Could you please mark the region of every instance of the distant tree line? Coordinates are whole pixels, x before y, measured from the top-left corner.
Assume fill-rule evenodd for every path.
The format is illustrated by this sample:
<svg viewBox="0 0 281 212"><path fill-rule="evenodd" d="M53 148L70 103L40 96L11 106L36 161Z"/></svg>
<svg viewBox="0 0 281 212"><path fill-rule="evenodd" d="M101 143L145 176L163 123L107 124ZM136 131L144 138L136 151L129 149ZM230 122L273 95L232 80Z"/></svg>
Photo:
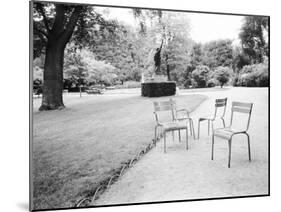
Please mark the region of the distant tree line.
<svg viewBox="0 0 281 212"><path fill-rule="evenodd" d="M185 88L196 87L212 87L216 85L223 86L230 83L236 86L269 86L268 67L268 17L246 16L240 34L241 46L235 47L229 39L212 41L204 44L193 42L189 36L190 29L187 14L168 12L157 10L151 10L131 9L139 26L133 27L105 17L99 10L91 6L68 5L57 3L50 3L34 2L33 12L34 36L34 65L34 85L35 89L42 88L43 96L41 110L63 108L62 91L64 89L83 87L93 85L102 85L109 86L116 85L120 87L127 82L139 82L143 72L153 72L153 51L162 43L160 72L167 75L169 80L176 81L177 85Z"/></svg>

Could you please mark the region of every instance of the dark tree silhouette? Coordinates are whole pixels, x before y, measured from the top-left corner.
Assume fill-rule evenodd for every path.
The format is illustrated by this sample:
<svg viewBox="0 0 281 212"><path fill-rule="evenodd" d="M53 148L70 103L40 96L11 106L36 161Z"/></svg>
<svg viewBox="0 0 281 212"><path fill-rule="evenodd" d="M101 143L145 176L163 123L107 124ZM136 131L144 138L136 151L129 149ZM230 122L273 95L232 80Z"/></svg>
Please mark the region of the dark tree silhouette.
<svg viewBox="0 0 281 212"><path fill-rule="evenodd" d="M80 5L76 4L54 3L32 2L33 10L34 48L34 58L44 53L45 57L44 70L44 75L43 79L44 83L43 88L43 97L41 106L38 110L51 110L64 108L62 92L63 90L63 76L64 54L66 44L69 42L73 43L75 47L80 49L86 46L95 45L96 36L89 33L89 29L92 29L98 26L101 32L106 31L110 33L114 32L118 24L116 21L110 20L106 20L97 12L93 6Z"/></svg>
<svg viewBox="0 0 281 212"><path fill-rule="evenodd" d="M262 63L263 61L264 56L268 56L268 35L269 19L268 17L256 16L248 16L244 18L244 23L241 29L239 36L241 40L242 45L243 53L249 56L251 60L251 63Z"/></svg>
<svg viewBox="0 0 281 212"><path fill-rule="evenodd" d="M82 13L83 7L80 5L74 5L74 6L62 4L54 4L54 9L52 6L42 3L37 2L33 4L36 15L41 18L42 22L40 24L35 22L34 25L34 31L40 33L44 38L46 42L45 54L44 73L43 80L44 78L42 103L39 110L46 110L59 109L64 108L63 100L62 96L63 86L63 67L64 53L65 47L72 35L79 18ZM51 18L47 18L48 15Z"/></svg>

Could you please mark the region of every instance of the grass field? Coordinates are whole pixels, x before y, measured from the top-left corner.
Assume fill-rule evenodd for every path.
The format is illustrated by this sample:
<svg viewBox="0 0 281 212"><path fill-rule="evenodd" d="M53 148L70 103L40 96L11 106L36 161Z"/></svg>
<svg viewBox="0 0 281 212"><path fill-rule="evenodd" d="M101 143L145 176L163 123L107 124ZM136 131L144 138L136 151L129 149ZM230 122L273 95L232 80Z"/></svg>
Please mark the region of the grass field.
<svg viewBox="0 0 281 212"><path fill-rule="evenodd" d="M126 161L150 143L154 134L154 126L155 122L153 114L153 101L166 99L168 98L145 98L134 95L124 95L120 99L118 95L86 96L80 99L79 97L70 95L63 99L67 108L61 111L54 111L36 112L41 99L34 100L33 128L33 201L35 209L72 207L76 201L93 191L98 182L112 174L113 170L120 167L122 162ZM179 96L175 97L178 103L179 107L194 110L200 103L204 101L207 97L203 95L191 94L192 95Z"/></svg>
<svg viewBox="0 0 281 212"><path fill-rule="evenodd" d="M226 140L215 137L214 154L214 160L211 160L211 154L212 138L207 132L207 123L202 122L201 126L200 139L197 140L189 139L189 149L186 151L184 142L172 142L172 136L167 136L167 154L163 154L163 139L160 140L158 145L150 151L139 161L131 168L115 183L106 190L92 205L101 205L124 204L180 200L188 200L225 197L235 197L265 195L269 195L269 111L268 88L259 88L231 87L233 88L218 90L215 92L207 89L203 90L208 99L197 108L192 115L196 129L196 134L198 135L197 127L199 117L209 116L214 110L214 103L217 98L228 98L225 118L226 126L230 123L231 117L231 102L236 101L253 103L253 108L249 130L251 145L251 153L252 159L249 163L248 156L247 140L245 135L235 135L233 138L231 154L231 168L227 167L228 157L228 145ZM247 114L234 113L233 124L234 129L241 129L247 122ZM214 128L221 128L222 124L220 120L214 123Z"/></svg>

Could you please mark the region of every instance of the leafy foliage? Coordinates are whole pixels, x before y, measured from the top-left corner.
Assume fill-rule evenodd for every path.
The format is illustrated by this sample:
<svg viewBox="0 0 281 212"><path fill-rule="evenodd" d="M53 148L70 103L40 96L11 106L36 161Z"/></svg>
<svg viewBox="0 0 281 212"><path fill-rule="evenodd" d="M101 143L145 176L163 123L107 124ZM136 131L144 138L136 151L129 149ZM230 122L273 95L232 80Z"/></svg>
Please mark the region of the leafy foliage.
<svg viewBox="0 0 281 212"><path fill-rule="evenodd" d="M204 54L203 63L209 67L211 69L215 69L216 67L223 66L231 66L233 61L233 52L232 41L228 39L224 39L226 40L216 40L205 44L203 48L204 48Z"/></svg>
<svg viewBox="0 0 281 212"><path fill-rule="evenodd" d="M116 21L110 20L105 20L100 13L96 11L95 7L83 5L52 3L34 2L33 15L34 39L34 59L42 54L45 54L45 48L47 44L48 39L57 34L62 34L62 32L72 30L69 28L73 27L73 33L69 34L68 40L71 39L70 41L80 48L87 45L91 39L91 42L95 36L95 30L98 28L105 29L109 31L114 31L117 24ZM76 22L73 20L75 15L78 17ZM59 26L62 29L58 29ZM55 35L51 35L52 32Z"/></svg>
<svg viewBox="0 0 281 212"><path fill-rule="evenodd" d="M210 70L207 66L202 65L198 65L200 66L197 66L195 70L193 71L191 76L192 76L196 83L195 86L196 87L202 88L205 87L208 79L208 75Z"/></svg>
<svg viewBox="0 0 281 212"><path fill-rule="evenodd" d="M175 14L170 12L164 12L162 18L162 22L161 22L163 30L164 49L163 54L163 58L164 62L161 67L171 80L176 81L181 84L185 81L186 69L188 62L188 53L191 47L191 40L189 37L190 25L188 20L186 16L184 15Z"/></svg>
<svg viewBox="0 0 281 212"><path fill-rule="evenodd" d="M170 80L176 81L178 85L188 87L193 86L197 87L212 86L218 83L215 79L221 75L213 72L221 67L232 67L236 75L236 81L238 85L240 81L238 75L244 66L263 61L268 53L267 35L268 31L268 17L246 17L240 33L242 48L232 46L232 41L228 39L212 41L204 44L196 43L189 38L189 18L182 14L158 10L148 10L136 9L132 11L139 25L133 27L109 18L98 8L91 6L81 6L69 4L35 2L33 19L34 33L34 57L45 56L47 44L50 40L60 39L60 35L65 33L66 39L62 40L63 45L67 45L64 60L64 87L101 83L110 85L122 84L127 81L140 81L142 73L153 74L155 70L153 58L156 49L163 43L161 54L162 61L160 66L161 74L166 74ZM37 79L42 78L42 69L46 69L44 63L34 71ZM207 73L201 70L202 66L208 67ZM57 27L59 23L61 27Z"/></svg>
<svg viewBox="0 0 281 212"><path fill-rule="evenodd" d="M33 80L38 80L42 82L43 82L43 77L44 61L44 57L42 54L41 56L36 58L36 59L33 60Z"/></svg>
<svg viewBox="0 0 281 212"><path fill-rule="evenodd" d="M251 61L250 62L250 57L244 53L243 52L241 47L235 47L233 50L233 61L232 66L233 70L235 73L239 73L242 68L246 65L250 65Z"/></svg>
<svg viewBox="0 0 281 212"><path fill-rule="evenodd" d="M209 79L207 82L207 87L212 87L216 86L217 82L215 79Z"/></svg>
<svg viewBox="0 0 281 212"><path fill-rule="evenodd" d="M170 12L158 10L147 12L144 10L136 10L135 15L138 19L140 21L140 25L145 24L145 32L140 32L139 34L143 44L141 49L144 54L149 55L150 58L152 58L156 51L154 50L157 48L163 43L163 47L161 53L161 59L160 74L167 75L169 80L177 81L182 84L184 80L184 74L187 65L188 51L190 47L189 30L190 32L188 18L183 14L177 14ZM154 62L149 59L144 63L144 72L150 72L145 69L150 69L154 66Z"/></svg>
<svg viewBox="0 0 281 212"><path fill-rule="evenodd" d="M269 78L268 65L265 61L265 63L250 65L246 66L245 65L241 71L241 75L239 79L238 80L238 85L250 87L268 87L269 85Z"/></svg>
<svg viewBox="0 0 281 212"><path fill-rule="evenodd" d="M143 56L141 53L142 48L140 46L141 43L136 42L139 40L129 27L125 28L124 26L120 26L115 29L114 33L107 33L103 36L97 36L97 39L95 39L95 45L91 46L91 51L93 51L96 56L96 60L105 61L110 64L116 68L116 73L119 77L119 81L123 83L123 81L130 80L134 80L138 81L140 78L140 74L142 70L143 66ZM104 31L99 31L100 34L104 34Z"/></svg>
<svg viewBox="0 0 281 212"><path fill-rule="evenodd" d="M133 8L133 14L136 20L138 21L139 25L139 30L138 28L139 33L143 36L146 36L148 28L148 23L149 21L152 26L154 21L155 23L155 20L160 22L163 14L163 11L161 10L143 10L139 8L135 8L134 10Z"/></svg>
<svg viewBox="0 0 281 212"><path fill-rule="evenodd" d="M247 16L246 18L245 16L243 27L242 25L241 31L239 35L242 44L243 52L250 57L251 63L262 63L263 61L264 56L268 56L268 27L269 21L268 17L256 16Z"/></svg>
<svg viewBox="0 0 281 212"><path fill-rule="evenodd" d="M86 84L102 84L109 85L113 84L117 77L115 72L115 68L110 64L103 61L99 61L95 59L95 55L88 49L76 49L74 53L70 50L70 53L67 54L65 62L65 78L70 80L76 87L81 84L83 85Z"/></svg>
<svg viewBox="0 0 281 212"><path fill-rule="evenodd" d="M71 88L73 84L76 87L81 86L86 84L85 77L89 76L88 75L88 67L86 62L85 61L86 57L84 56L87 56L84 50L74 49L76 50L66 49L67 53L65 57L64 64L64 78L68 79L71 83Z"/></svg>
<svg viewBox="0 0 281 212"><path fill-rule="evenodd" d="M220 83L221 87L229 81L232 74L232 70L230 68L221 66L219 67L215 70L214 75L217 81Z"/></svg>

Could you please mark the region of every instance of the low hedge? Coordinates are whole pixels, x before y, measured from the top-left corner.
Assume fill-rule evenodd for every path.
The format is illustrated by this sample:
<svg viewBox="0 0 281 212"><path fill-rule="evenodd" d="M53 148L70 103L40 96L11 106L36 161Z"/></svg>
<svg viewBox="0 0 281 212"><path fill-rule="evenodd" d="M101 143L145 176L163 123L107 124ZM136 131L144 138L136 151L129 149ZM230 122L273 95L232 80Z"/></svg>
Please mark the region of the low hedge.
<svg viewBox="0 0 281 212"><path fill-rule="evenodd" d="M72 87L67 89L69 93L70 92L80 92L80 88L78 87ZM87 87L81 87L81 92L85 92L87 89Z"/></svg>
<svg viewBox="0 0 281 212"><path fill-rule="evenodd" d="M122 89L133 88L139 88L141 87L141 83L137 81L127 81L122 85L118 85L114 86L118 89Z"/></svg>
<svg viewBox="0 0 281 212"><path fill-rule="evenodd" d="M176 83L174 82L146 82L141 84L141 95L145 97L155 97L168 96L175 95L176 93Z"/></svg>

